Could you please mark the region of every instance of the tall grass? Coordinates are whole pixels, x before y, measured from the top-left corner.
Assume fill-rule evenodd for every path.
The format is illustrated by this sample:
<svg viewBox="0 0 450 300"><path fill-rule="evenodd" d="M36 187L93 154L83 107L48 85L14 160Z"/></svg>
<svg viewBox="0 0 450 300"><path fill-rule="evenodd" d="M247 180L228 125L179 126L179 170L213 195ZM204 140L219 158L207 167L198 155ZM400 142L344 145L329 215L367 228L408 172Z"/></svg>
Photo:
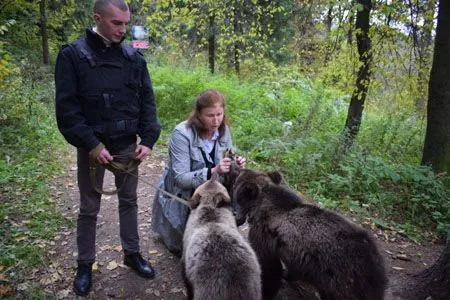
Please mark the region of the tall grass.
<svg viewBox="0 0 450 300"><path fill-rule="evenodd" d="M64 152L65 144L57 130L55 124L53 106L53 99L54 95L51 71L42 68L38 78L17 69L14 75L9 77L0 94L0 186L1 194L0 217L0 266L5 279L12 285L20 284L32 267L38 266L46 262L45 246L47 242L53 238L62 224L67 225L67 221L63 218L50 194L50 187L53 183L54 177L61 169L59 156Z"/></svg>
<svg viewBox="0 0 450 300"><path fill-rule="evenodd" d="M186 118L198 93L207 88L216 88L225 94L227 101L227 112L230 118L234 144L239 152L247 157L248 167L266 170L280 170L290 186L307 194L325 207L342 210L357 216L371 218L377 225L390 227L415 238L433 232L443 236L450 232L450 190L445 187L443 179L435 174L428 168L419 165L424 133L424 118L405 108L393 106L388 109L376 106L368 101L360 133L352 151L343 158L337 155L350 97L344 93L324 84L318 79L305 78L291 71L275 76L263 73L259 78L240 81L233 77L219 74L212 76L205 69L150 66L158 105L158 113L163 125L163 136L161 143L165 144L173 128L177 123Z"/></svg>

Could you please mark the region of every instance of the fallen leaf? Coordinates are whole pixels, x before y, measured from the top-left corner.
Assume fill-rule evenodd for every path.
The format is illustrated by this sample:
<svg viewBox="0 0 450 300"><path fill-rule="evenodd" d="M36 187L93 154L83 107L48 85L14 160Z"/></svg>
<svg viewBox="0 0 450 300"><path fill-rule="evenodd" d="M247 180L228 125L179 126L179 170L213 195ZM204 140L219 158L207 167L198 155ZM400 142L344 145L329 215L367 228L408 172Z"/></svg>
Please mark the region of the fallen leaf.
<svg viewBox="0 0 450 300"><path fill-rule="evenodd" d="M107 245L99 247L100 250L102 251L111 250L111 246Z"/></svg>
<svg viewBox="0 0 450 300"><path fill-rule="evenodd" d="M98 271L99 267L97 262L95 262L92 266L92 270L94 271Z"/></svg>
<svg viewBox="0 0 450 300"><path fill-rule="evenodd" d="M106 268L109 270L113 270L117 268L118 266L117 262L113 260L114 261L110 261L107 266Z"/></svg>
<svg viewBox="0 0 450 300"><path fill-rule="evenodd" d="M397 258L401 260L408 261L412 260L408 257L407 256L406 254L399 254L394 257Z"/></svg>
<svg viewBox="0 0 450 300"><path fill-rule="evenodd" d="M156 254L159 252L156 250L151 250L147 252L149 252L149 254Z"/></svg>
<svg viewBox="0 0 450 300"><path fill-rule="evenodd" d="M404 268L398 267L393 266L392 269L397 270L404 270Z"/></svg>
<svg viewBox="0 0 450 300"><path fill-rule="evenodd" d="M65 289L65 290L58 291L57 294L57 299L63 299L68 297L70 292L70 290L69 289Z"/></svg>
<svg viewBox="0 0 450 300"><path fill-rule="evenodd" d="M18 242L25 240L29 237L26 236L19 236L14 239L14 240Z"/></svg>
<svg viewBox="0 0 450 300"><path fill-rule="evenodd" d="M14 293L12 289L8 286L4 285L0 285L0 296L12 296Z"/></svg>
<svg viewBox="0 0 450 300"><path fill-rule="evenodd" d="M120 245L118 246L117 246L113 249L118 252L122 252L123 250L122 246Z"/></svg>
<svg viewBox="0 0 450 300"><path fill-rule="evenodd" d="M182 289L180 288L172 288L170 291L170 293L177 293L182 292Z"/></svg>

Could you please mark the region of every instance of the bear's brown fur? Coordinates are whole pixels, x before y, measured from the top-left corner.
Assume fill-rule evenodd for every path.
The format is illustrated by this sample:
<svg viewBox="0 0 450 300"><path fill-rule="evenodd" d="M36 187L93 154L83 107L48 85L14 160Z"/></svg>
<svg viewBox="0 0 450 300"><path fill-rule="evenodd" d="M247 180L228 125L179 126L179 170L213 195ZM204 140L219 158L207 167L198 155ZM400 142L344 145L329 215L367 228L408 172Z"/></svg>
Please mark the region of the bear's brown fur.
<svg viewBox="0 0 450 300"><path fill-rule="evenodd" d="M333 299L358 300L365 299L382 300L387 281L383 259L371 234L337 213L304 203L297 194L280 185L282 177L278 172L267 173L248 170L242 170L234 183L233 199L236 203L237 218L241 224L248 215L249 228L249 241L256 252L261 266L264 299L272 299L280 288L284 264L287 271L287 280L293 281L300 280L316 288L322 300Z"/></svg>
<svg viewBox="0 0 450 300"><path fill-rule="evenodd" d="M255 253L249 244L239 232L231 208L231 201L228 193L223 185L219 183L217 172L211 179L200 186L196 189L190 201L191 209L183 239L182 270L188 292L189 299L216 299L233 300L237 299L248 300L261 300L261 273L257 258Z"/></svg>

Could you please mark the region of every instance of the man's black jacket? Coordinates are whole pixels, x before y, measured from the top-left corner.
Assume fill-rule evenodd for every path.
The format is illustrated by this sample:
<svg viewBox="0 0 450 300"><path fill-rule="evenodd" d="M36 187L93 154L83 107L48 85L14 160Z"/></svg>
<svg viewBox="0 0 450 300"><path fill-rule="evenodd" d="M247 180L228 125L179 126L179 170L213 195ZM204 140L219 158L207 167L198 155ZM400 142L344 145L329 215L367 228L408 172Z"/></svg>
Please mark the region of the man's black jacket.
<svg viewBox="0 0 450 300"><path fill-rule="evenodd" d="M152 148L160 135L160 126L157 118L155 101L149 73L143 56L128 45L120 44L113 44L107 47L100 36L88 29L85 37L61 49L58 55L55 73L56 97L56 116L59 129L67 141L74 146L90 151L102 142L106 147L123 148L136 140L136 134L140 137L142 145Z"/></svg>

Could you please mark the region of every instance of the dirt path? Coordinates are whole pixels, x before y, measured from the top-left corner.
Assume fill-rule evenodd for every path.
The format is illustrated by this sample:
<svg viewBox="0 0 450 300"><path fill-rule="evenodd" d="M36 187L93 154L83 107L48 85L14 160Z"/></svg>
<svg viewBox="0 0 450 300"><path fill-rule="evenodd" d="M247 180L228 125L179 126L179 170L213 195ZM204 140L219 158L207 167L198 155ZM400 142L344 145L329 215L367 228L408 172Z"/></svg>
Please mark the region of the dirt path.
<svg viewBox="0 0 450 300"><path fill-rule="evenodd" d="M156 277L150 280L139 277L129 268L123 265L123 254L120 244L118 211L117 207L118 203L117 196L102 196L102 204L97 223L97 239L96 243L97 257L97 263L94 267L93 278L93 287L87 299L111 299L115 298L128 299L183 299L185 294L184 287L180 272L180 260L167 251L162 243L151 230L151 205L154 193L154 189L147 183L155 184L163 169L165 158L154 156L141 164L139 171L141 180L138 187L138 216L141 252L144 258L149 258L157 273ZM76 271L76 227L72 228L62 228L61 233L55 240L55 245L50 254L54 263L47 272L42 272L43 277L40 281L46 286L47 291L59 299L71 299L76 297L72 290L73 279ZM78 189L76 183L76 165L75 158L72 158L55 194L61 210L65 215L76 223L77 213L79 208L78 199ZM113 189L113 176L106 171L105 190Z"/></svg>
<svg viewBox="0 0 450 300"><path fill-rule="evenodd" d="M162 243L151 230L151 209L154 190L148 183L155 184L164 167L165 158L163 154L156 154L141 164L140 169L140 176L141 180L138 188L139 206L138 214L141 252L144 257L150 257L150 261L157 271L156 277L150 280L139 277L130 269L122 264L123 256L120 245L117 207L118 203L116 196L104 196L97 225L97 262L93 274L93 287L87 299L112 299L116 298L127 299L186 299L186 294L180 272L180 260L172 255L167 251ZM48 255L53 261L46 269L36 270L32 277L48 292L50 297L58 299L77 299L72 290L73 279L76 271L76 238L75 227L70 228L61 228L61 232L52 243L52 247L48 251ZM419 245L391 233L381 232L375 232L386 260L391 283L395 283L433 263L442 249L442 245ZM54 197L64 215L75 223L79 206L78 201L78 192L76 182L76 168L75 159L73 156L67 164L67 170L57 179L57 183L53 192ZM111 175L107 172L104 189L113 188Z"/></svg>

